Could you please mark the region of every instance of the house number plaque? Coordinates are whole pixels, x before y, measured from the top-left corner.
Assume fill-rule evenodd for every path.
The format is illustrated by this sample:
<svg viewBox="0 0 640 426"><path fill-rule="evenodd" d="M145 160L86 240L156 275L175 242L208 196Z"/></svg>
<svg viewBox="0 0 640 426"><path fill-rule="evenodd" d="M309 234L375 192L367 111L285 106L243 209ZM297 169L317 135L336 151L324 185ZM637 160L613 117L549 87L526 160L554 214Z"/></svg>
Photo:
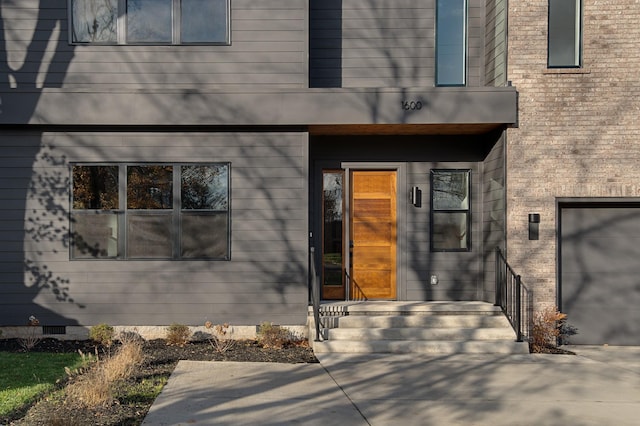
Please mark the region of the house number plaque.
<svg viewBox="0 0 640 426"><path fill-rule="evenodd" d="M402 101L401 104L402 109L406 111L415 110L421 110L422 108L422 102L418 101Z"/></svg>

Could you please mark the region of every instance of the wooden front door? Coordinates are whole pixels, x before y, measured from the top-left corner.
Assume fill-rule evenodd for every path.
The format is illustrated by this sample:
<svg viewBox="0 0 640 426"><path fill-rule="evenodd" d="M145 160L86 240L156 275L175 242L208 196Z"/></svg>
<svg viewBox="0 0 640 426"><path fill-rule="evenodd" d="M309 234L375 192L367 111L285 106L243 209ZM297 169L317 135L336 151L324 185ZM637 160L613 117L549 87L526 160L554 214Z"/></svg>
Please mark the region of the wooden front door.
<svg viewBox="0 0 640 426"><path fill-rule="evenodd" d="M351 186L350 203L350 269L349 292L350 298L355 300L396 299L396 242L397 238L396 201L396 171L352 171L350 177Z"/></svg>

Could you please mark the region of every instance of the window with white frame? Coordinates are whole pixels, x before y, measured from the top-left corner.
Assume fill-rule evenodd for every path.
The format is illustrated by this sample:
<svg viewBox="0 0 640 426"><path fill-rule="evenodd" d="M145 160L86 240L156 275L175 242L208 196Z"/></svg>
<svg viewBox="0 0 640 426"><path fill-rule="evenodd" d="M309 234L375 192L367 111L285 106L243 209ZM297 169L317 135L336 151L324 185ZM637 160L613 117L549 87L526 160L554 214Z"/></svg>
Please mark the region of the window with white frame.
<svg viewBox="0 0 640 426"><path fill-rule="evenodd" d="M582 28L581 10L582 8L581 0L549 0L548 19L548 68L578 68L582 66L581 50Z"/></svg>
<svg viewBox="0 0 640 426"><path fill-rule="evenodd" d="M70 38L72 43L131 44L230 44L230 0L70 0Z"/></svg>
<svg viewBox="0 0 640 426"><path fill-rule="evenodd" d="M71 238L71 259L211 259L228 260L230 256L230 163L209 163L205 164L76 164L72 166Z"/></svg>

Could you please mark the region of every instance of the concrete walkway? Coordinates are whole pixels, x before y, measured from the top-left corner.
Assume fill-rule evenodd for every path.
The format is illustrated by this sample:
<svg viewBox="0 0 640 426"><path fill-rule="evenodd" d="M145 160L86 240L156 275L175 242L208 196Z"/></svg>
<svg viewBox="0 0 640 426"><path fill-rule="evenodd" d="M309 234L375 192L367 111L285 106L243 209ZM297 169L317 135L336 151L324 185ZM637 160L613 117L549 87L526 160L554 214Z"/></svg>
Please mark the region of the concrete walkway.
<svg viewBox="0 0 640 426"><path fill-rule="evenodd" d="M464 355L442 356L388 355L353 355L319 354L320 364L286 364L219 362L180 362L165 388L152 407L144 423L148 425L489 425L637 425L640 417L640 347L569 347L579 355Z"/></svg>

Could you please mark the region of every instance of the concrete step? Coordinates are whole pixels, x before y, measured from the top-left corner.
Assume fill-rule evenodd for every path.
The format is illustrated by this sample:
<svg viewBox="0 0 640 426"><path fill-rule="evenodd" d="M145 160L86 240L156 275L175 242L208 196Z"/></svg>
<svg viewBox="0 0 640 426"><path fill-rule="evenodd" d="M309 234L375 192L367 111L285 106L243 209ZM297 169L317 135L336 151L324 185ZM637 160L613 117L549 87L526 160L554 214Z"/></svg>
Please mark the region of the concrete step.
<svg viewBox="0 0 640 426"><path fill-rule="evenodd" d="M354 301L352 302L344 302L326 303L321 306L321 313L327 315L409 315L419 315L444 314L451 315L467 313L492 315L501 313L501 308L485 302L470 301L462 302L400 302L378 301Z"/></svg>
<svg viewBox="0 0 640 426"><path fill-rule="evenodd" d="M487 327L491 328L506 327L510 327L508 321L504 315L470 315L472 314L452 315L449 314L445 315L381 315L377 316L369 315L350 315L338 318L337 322L339 328L468 328Z"/></svg>
<svg viewBox="0 0 640 426"><path fill-rule="evenodd" d="M352 341L331 340L320 342L313 342L313 348L316 353L389 353L400 354L409 353L442 355L461 354L520 354L529 353L528 345L522 342L508 341L448 341L444 340L432 341L381 340L359 341Z"/></svg>
<svg viewBox="0 0 640 426"><path fill-rule="evenodd" d="M462 341L467 340L515 340L516 336L512 328L508 327L472 328L459 328L453 327L451 328L342 328L326 329L323 334L331 341L344 340L366 341L377 340L441 340L454 341L458 340Z"/></svg>
<svg viewBox="0 0 640 426"><path fill-rule="evenodd" d="M323 338L321 342L313 342L314 351L318 353L389 353L448 354L520 354L529 352L528 343L516 342L516 334L500 309L487 302L413 302L361 301L322 304L323 322L324 328L321 332Z"/></svg>

